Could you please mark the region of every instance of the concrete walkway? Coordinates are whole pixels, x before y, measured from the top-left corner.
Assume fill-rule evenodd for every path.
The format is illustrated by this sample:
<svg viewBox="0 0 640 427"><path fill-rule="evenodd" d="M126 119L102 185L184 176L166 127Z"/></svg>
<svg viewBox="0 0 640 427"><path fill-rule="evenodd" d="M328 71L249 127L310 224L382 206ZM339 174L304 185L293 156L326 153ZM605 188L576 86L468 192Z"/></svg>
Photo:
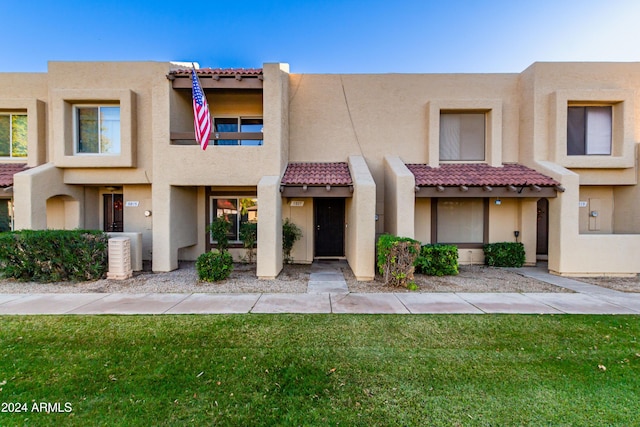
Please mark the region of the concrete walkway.
<svg viewBox="0 0 640 427"><path fill-rule="evenodd" d="M543 267L514 269L520 274L575 291L577 293L349 293L344 277L340 270L341 263L317 262L312 267L307 293L285 294L171 294L163 293L141 294L94 293L76 294L0 294L0 314L224 314L247 313L348 313L371 314L477 314L492 313L523 314L640 314L640 293L624 293L549 274Z"/></svg>

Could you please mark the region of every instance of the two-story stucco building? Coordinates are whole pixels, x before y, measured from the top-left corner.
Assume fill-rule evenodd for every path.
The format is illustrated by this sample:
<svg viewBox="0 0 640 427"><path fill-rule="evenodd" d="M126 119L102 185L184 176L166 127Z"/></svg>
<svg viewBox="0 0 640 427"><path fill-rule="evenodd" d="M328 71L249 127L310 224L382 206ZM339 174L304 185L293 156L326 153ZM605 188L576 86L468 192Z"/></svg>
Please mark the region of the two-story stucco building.
<svg viewBox="0 0 640 427"><path fill-rule="evenodd" d="M84 63L51 61L47 73L0 73L0 221L17 229L96 228L115 233L140 233L143 258L150 261L155 272L177 269L179 260L193 260L214 246L205 228L220 214L232 221L230 237L235 255L242 256L238 233L244 221L258 221L257 276L274 277L282 270L282 220L289 217L304 233L291 254L296 262L310 262L319 257L345 257L359 280L373 278L376 236L386 232L415 238L425 243L452 243L458 245L460 263L482 263L484 243L517 240L525 245L527 265L546 258L551 272L563 275L634 274L640 272L640 192L638 167L640 63L536 63L519 74L414 74L330 75L290 73L287 64L266 64L260 69L198 69L214 123L209 146L204 152L194 140L190 68L171 63L141 62Z"/></svg>

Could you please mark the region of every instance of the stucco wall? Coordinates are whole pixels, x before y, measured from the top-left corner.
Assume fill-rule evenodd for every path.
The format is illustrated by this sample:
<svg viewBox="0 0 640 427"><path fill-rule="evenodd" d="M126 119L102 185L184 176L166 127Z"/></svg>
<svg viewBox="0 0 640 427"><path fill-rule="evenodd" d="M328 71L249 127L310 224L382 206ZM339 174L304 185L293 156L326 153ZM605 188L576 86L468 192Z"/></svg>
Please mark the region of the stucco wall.
<svg viewBox="0 0 640 427"><path fill-rule="evenodd" d="M294 198L284 199L282 203L282 221L287 218L302 230L302 237L294 245L291 254L294 263L312 263L314 255L314 207L312 198L304 198L296 197ZM292 206L291 201L303 202L303 206Z"/></svg>
<svg viewBox="0 0 640 427"><path fill-rule="evenodd" d="M349 156L349 167L354 185L353 197L346 200L346 231L345 235L346 241L346 257L353 272L358 280L372 280L375 275L375 228L376 186L364 158L360 156Z"/></svg>
<svg viewBox="0 0 640 427"><path fill-rule="evenodd" d="M589 235L585 233L607 233L638 232L638 228L631 223L626 214L636 212L631 199L637 192L637 142L640 138L640 124L638 120L637 74L640 69L639 63L535 63L521 74L519 86L521 108L520 161L560 181L566 190L555 199L550 199L549 212L549 267L551 271L565 275L605 273L627 273L640 270L640 264L629 253L640 251L640 235ZM566 156L566 112L568 104L573 101L612 103L614 107L612 156ZM588 217L589 207L580 208L579 201L596 196L600 196L602 216L595 220ZM588 230L590 223L598 223L599 230ZM611 186L609 190L596 186Z"/></svg>
<svg viewBox="0 0 640 427"><path fill-rule="evenodd" d="M50 163L14 175L14 203L15 229L44 229L48 228L47 213L47 202L51 197L56 197L60 200L67 200L61 204L54 201L50 206L52 215L51 224L57 227L69 226L84 227L84 192L82 187L72 186L64 184L62 171ZM57 217L64 211L65 216L67 212L63 210L69 207L69 220ZM73 213L71 209L78 209ZM80 203L70 203L76 201Z"/></svg>
<svg viewBox="0 0 640 427"><path fill-rule="evenodd" d="M138 232L142 234L142 260L152 260L152 237L153 213L154 211L152 202L151 185L126 185L123 187L124 211L124 232ZM145 215L146 211L150 212L150 216Z"/></svg>
<svg viewBox="0 0 640 427"><path fill-rule="evenodd" d="M519 148L516 142L518 137L518 74L423 74L337 75L291 74L290 93L290 161L345 161L349 155L361 155L365 157L377 188L377 213L384 217L385 190L384 175L384 156L397 156L406 163L428 163L428 128L427 119L429 101L458 102L463 106L465 100L469 101L468 108L475 108L474 100L480 99L499 100L502 111L502 122L500 147L502 159L506 162L517 161Z"/></svg>
<svg viewBox="0 0 640 427"><path fill-rule="evenodd" d="M233 96L217 93L209 99L213 114L264 115L264 145L260 147L211 146L204 152L197 146L171 145L170 132L192 130L190 89L173 89L166 76L172 64L148 62L51 62L47 73L0 73L0 110L28 111L29 166L52 163L15 176L16 228L72 227L100 227L100 196L106 186L121 186L126 201L138 199L154 213L150 218L138 215L144 208L125 207L125 226L128 231L142 232L145 257L154 257L154 267L161 271L177 267L178 257L194 258L205 249L205 186L253 186L263 195L260 202L263 245L258 270L263 277L277 274L282 266L280 220L288 215L297 217L308 233L294 248L294 258L307 262L313 259L313 199L298 210L289 207L276 188L288 161L346 161L351 156L361 156L372 176L375 192L372 208L379 218L372 233L391 232L415 237L426 242L430 237L430 209L428 201L416 199L399 163L438 163L437 116L441 108L487 111L488 118L486 162L493 164L518 161L558 180L566 190L549 202L549 268L560 274L629 272L640 267L631 254L640 252L640 195L638 160L640 94L637 90L640 63L536 63L519 74L411 74L341 75L290 74L287 64L264 64L264 92ZM123 125L130 145L125 156L68 159L72 126L69 113L74 102L94 102L119 101L123 106ZM566 105L573 102L610 103L613 107L613 152L611 156L566 156ZM527 263L535 262L535 200L503 200L501 206L490 205L490 241L514 241L513 230L518 230L527 250ZM362 206L356 197L346 205L348 225L369 214L369 195ZM361 257L353 243L364 241L347 230L347 258ZM597 221L587 215L592 209L578 207L583 200L600 199ZM476 252L461 251L461 262L479 260ZM385 155L396 160L399 168L385 166Z"/></svg>
<svg viewBox="0 0 640 427"><path fill-rule="evenodd" d="M414 223L415 211L415 177L409 170L398 156L386 156L384 160L384 188L385 200L384 207L384 229L387 233L403 237L415 238L415 227Z"/></svg>

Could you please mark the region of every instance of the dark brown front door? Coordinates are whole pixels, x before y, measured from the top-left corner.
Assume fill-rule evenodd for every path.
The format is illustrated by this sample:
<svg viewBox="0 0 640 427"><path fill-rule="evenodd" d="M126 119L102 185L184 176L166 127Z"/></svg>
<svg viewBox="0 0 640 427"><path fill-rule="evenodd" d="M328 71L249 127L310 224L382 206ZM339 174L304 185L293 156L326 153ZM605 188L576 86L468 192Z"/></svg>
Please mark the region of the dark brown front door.
<svg viewBox="0 0 640 427"><path fill-rule="evenodd" d="M536 253L542 255L548 255L548 227L549 221L548 212L549 204L548 199L540 199L537 203L537 238Z"/></svg>
<svg viewBox="0 0 640 427"><path fill-rule="evenodd" d="M335 198L319 198L314 199L315 213L315 257L340 257L344 256L344 229L345 207L345 199Z"/></svg>
<svg viewBox="0 0 640 427"><path fill-rule="evenodd" d="M123 194L103 194L103 207L104 205L103 218L104 223L103 230L106 232L123 232Z"/></svg>

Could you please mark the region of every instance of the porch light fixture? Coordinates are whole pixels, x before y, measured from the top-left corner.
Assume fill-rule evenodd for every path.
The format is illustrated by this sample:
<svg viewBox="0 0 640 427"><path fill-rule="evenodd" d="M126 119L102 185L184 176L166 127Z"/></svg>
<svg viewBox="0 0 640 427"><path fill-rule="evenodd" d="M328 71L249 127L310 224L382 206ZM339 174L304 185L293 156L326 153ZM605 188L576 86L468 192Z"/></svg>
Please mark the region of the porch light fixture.
<svg viewBox="0 0 640 427"><path fill-rule="evenodd" d="M520 234L520 233L517 229L515 232L514 230L514 234L516 243L518 242L518 238Z"/></svg>
<svg viewBox="0 0 640 427"><path fill-rule="evenodd" d="M150 217L152 214L153 213L149 210L145 210L144 213L145 217Z"/></svg>
<svg viewBox="0 0 640 427"><path fill-rule="evenodd" d="M495 205L501 205L501 201L500 198L497 198L494 202Z"/></svg>

